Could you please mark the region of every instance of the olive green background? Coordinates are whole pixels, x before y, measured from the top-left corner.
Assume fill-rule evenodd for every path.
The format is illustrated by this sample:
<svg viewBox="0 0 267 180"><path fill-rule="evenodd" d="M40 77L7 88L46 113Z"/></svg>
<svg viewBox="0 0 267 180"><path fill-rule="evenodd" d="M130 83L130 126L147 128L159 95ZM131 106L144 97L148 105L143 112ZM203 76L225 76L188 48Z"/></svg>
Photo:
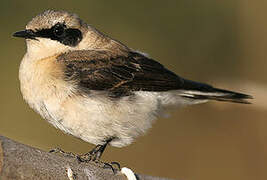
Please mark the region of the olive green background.
<svg viewBox="0 0 267 180"><path fill-rule="evenodd" d="M157 1L153 0L133 1L118 0L108 1L101 0L73 1L62 0L54 1L27 1L1 0L0 11L0 80L1 84L0 93L0 134L7 136L18 141L47 151L55 147L60 147L67 151L82 153L89 151L93 146L56 130L32 110L28 106L23 100L19 89L18 70L20 62L26 49L24 40L11 37L13 32L24 29L26 24L31 18L47 9L59 9L77 13L83 20L112 37L119 40L134 49L145 52L171 70L184 77L195 80L211 83L217 86L247 93L255 97L252 105L243 105L228 103L212 102L174 110L169 118L160 118L145 136L138 138L136 142L125 148L108 147L102 158L106 161L117 161L139 173L185 180L262 180L267 179L267 100L266 96L267 88L267 72L266 68L267 48L267 1L259 0L252 1L238 0L201 0Z"/></svg>

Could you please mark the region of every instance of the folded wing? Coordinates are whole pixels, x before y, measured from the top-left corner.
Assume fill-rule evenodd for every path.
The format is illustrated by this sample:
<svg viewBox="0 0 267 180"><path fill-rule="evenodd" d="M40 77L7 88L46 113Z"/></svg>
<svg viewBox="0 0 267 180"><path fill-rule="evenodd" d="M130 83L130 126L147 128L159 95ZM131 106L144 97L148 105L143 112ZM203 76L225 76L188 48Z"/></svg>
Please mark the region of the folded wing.
<svg viewBox="0 0 267 180"><path fill-rule="evenodd" d="M176 90L179 95L186 98L201 99L207 99L223 101L228 101L240 103L248 103L247 99L251 98L251 96L226 90L218 89L206 84L183 79L167 69L162 65L154 60L136 52L130 52L125 55L114 55L108 51L82 50L84 51L72 51L62 55L57 58L58 61L64 64L65 68L65 76L66 80L75 81L77 82L80 89L85 92L90 92L90 90L106 91L111 97L119 97L131 95L134 91L151 91L156 92Z"/></svg>

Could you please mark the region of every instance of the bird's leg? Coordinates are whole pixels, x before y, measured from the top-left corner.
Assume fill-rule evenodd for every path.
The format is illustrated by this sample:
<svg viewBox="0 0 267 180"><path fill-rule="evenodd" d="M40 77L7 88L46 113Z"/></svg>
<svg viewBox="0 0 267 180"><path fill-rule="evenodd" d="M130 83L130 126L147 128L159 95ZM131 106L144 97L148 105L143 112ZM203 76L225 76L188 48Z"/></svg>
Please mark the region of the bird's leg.
<svg viewBox="0 0 267 180"><path fill-rule="evenodd" d="M84 162L89 161L93 160L92 161L98 162L100 159L103 153L107 146L113 139L114 138L112 138L108 139L103 145L98 145L93 149L89 152L83 155L77 157L79 161Z"/></svg>

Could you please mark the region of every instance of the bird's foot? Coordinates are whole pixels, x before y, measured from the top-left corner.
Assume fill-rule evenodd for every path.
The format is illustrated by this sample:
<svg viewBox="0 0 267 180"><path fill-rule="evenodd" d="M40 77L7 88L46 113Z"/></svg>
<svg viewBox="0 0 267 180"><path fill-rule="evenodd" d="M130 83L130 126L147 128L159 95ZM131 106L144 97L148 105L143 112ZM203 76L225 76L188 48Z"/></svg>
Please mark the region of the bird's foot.
<svg viewBox="0 0 267 180"><path fill-rule="evenodd" d="M92 153L92 151L91 151L87 153L86 154L75 157L77 158L79 162L85 162L83 163L93 162L98 164L104 168L105 169L111 169L115 175L118 171L122 170L121 169L120 164L117 162L111 162L109 163L100 161L99 156L98 158L96 153Z"/></svg>
<svg viewBox="0 0 267 180"><path fill-rule="evenodd" d="M115 162L108 163L100 161L100 158L108 143L106 143L102 145L98 145L93 149L89 152L83 155L77 156L78 161L81 162L87 162L92 161L96 163L103 164L103 168L106 169L108 169L107 168L112 170L114 174L119 171L121 170L120 165L119 163ZM115 166L117 167L114 167Z"/></svg>
<svg viewBox="0 0 267 180"><path fill-rule="evenodd" d="M103 150L105 147L105 145L97 145L96 147L89 152L85 154L77 156L77 159L81 162L86 162L93 161L97 163L98 162L100 162L100 158L103 152Z"/></svg>
<svg viewBox="0 0 267 180"><path fill-rule="evenodd" d="M64 155L62 156L71 157L78 158L76 159L80 162L84 162L86 163L91 161L92 162L98 163L102 166L103 164L103 168L106 169L111 169L115 175L118 171L122 170L121 169L120 164L117 162L112 162L108 163L100 161L100 158L103 152L104 146L106 145L97 145L94 149L87 153L82 155L78 155L71 152L66 152L59 148L56 148L49 151L49 153L58 153Z"/></svg>
<svg viewBox="0 0 267 180"><path fill-rule="evenodd" d="M62 156L71 157L77 158L78 155L75 154L71 152L66 152L59 148L57 148L50 150L49 153L58 153L64 155Z"/></svg>

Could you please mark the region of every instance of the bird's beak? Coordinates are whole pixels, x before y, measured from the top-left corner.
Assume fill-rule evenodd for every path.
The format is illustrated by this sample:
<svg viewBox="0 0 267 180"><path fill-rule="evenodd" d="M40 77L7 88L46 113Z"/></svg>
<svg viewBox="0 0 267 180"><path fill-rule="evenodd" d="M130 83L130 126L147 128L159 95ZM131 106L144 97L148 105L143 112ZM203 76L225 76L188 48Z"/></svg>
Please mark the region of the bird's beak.
<svg viewBox="0 0 267 180"><path fill-rule="evenodd" d="M19 31L14 33L13 35L14 37L18 37L28 39L32 39L36 40L35 36L36 38L36 36L34 32L35 31L29 30L22 30L24 31Z"/></svg>

